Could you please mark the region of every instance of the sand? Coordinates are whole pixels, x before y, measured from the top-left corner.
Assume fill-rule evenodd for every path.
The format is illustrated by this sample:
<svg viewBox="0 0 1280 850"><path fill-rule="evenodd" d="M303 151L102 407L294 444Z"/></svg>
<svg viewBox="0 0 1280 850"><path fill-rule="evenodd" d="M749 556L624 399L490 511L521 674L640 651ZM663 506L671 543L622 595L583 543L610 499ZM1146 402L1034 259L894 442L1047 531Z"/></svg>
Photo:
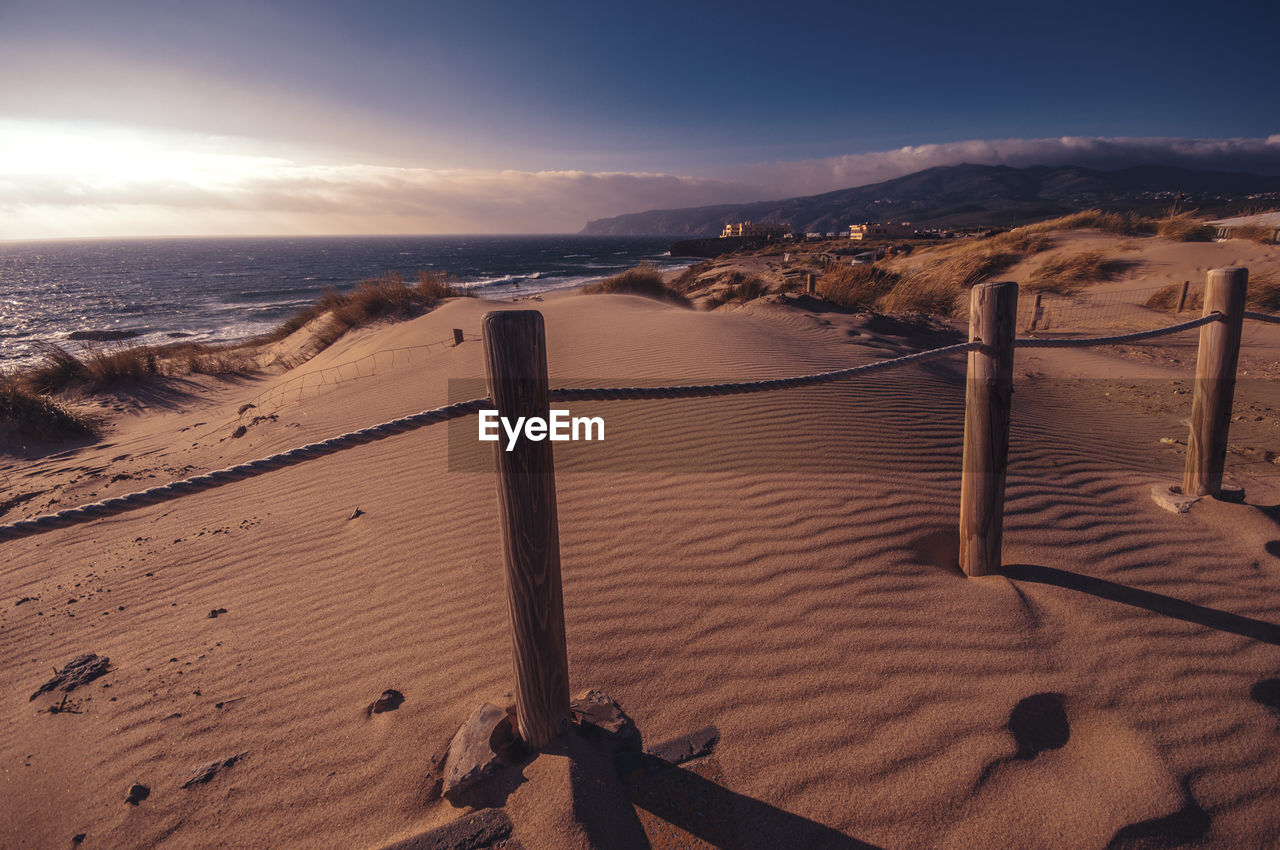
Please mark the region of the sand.
<svg viewBox="0 0 1280 850"><path fill-rule="evenodd" d="M643 794L635 816L655 846L1020 847L1275 846L1280 837L1280 682L1280 405L1274 380L1241 380L1227 477L1246 488L1246 504L1203 502L1179 516L1152 503L1150 485L1180 478L1195 334L1157 345L1018 354L1003 575L966 580L955 567L964 357L818 388L710 400L585 403L571 407L607 419L605 444L556 444L569 667L574 691L599 687L619 701L652 743L714 724L722 733L714 753ZM432 797L431 761L474 707L512 690L494 481L469 438L475 420L435 427L156 507L0 546L0 846L109 847L379 847L460 818L466 811ZM110 424L102 442L0 460L11 521L236 463L461 398L483 378L480 343L430 346L460 328L474 335L486 310L535 307L545 315L553 385L683 383L791 375L865 362L960 340L956 330L766 301L704 314L629 296L573 294L505 305L460 298L416 320L361 329L292 371L243 381L191 380L99 403ZM634 827L588 759L557 751L535 760L505 803L524 847L608 845L609 824ZM1159 279L1130 278L1130 288L1201 276L1225 251L1203 244L1147 256ZM27 697L74 656L108 655L112 671L66 695L69 712L49 713L62 694ZM1242 370L1275 368L1280 327L1248 324ZM370 715L365 709L389 687L405 695L397 709ZM198 767L244 753L205 782L183 787ZM1277 249L1241 243L1236 252L1280 267ZM124 801L135 782L150 790L135 806Z"/></svg>

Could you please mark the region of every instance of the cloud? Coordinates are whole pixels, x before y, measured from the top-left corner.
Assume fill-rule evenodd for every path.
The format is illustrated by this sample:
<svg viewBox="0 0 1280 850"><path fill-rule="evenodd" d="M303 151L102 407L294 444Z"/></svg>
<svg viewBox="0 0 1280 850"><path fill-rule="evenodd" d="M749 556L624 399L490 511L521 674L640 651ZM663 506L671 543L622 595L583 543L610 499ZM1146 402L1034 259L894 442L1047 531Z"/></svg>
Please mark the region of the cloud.
<svg viewBox="0 0 1280 850"><path fill-rule="evenodd" d="M0 121L0 238L205 234L468 233L541 233L577 231L587 220L653 209L742 202L815 193L880 181L934 166L964 162L1018 166L1068 163L1104 168L1150 163L1280 174L1280 137L1223 140L1090 138L976 140L814 160L742 166L711 176L615 171L452 169L313 162L241 151L255 149L226 138L103 126L62 126Z"/></svg>
<svg viewBox="0 0 1280 850"><path fill-rule="evenodd" d="M856 154L797 162L761 163L728 170L723 177L756 185L763 197L778 198L817 193L875 183L933 167L963 163L1023 167L1034 165L1076 165L1106 170L1144 164L1152 164L1280 175L1280 134L1263 139L1211 139L1070 137L1035 139L974 140L950 143L908 146L888 151Z"/></svg>

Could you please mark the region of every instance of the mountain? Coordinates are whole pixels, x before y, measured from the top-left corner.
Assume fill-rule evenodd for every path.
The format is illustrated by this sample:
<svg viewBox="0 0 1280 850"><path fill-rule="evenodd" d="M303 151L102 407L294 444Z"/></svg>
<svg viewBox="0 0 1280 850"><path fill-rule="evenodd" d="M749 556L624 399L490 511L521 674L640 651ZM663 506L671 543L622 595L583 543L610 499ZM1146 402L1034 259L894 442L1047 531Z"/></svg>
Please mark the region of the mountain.
<svg viewBox="0 0 1280 850"><path fill-rule="evenodd" d="M726 222L747 221L789 224L795 232L835 232L859 222L909 221L923 227L1010 226L1090 208L1137 211L1150 214L1166 210L1180 191L1186 207L1198 207L1201 211L1224 215L1245 206L1273 205L1280 200L1280 177L1146 165L1105 172L1076 166L1035 166L1024 168L962 164L932 168L879 183L791 199L634 213L590 221L581 233L597 235L623 235L718 236Z"/></svg>

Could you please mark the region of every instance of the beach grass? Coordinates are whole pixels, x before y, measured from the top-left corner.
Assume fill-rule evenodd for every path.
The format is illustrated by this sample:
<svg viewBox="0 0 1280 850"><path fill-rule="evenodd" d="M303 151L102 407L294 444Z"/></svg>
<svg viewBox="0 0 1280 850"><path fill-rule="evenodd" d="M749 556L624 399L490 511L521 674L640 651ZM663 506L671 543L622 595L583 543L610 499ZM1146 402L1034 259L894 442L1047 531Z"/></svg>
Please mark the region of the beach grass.
<svg viewBox="0 0 1280 850"><path fill-rule="evenodd" d="M0 423L6 423L16 428L21 436L52 442L83 436L92 436L95 432L92 420L75 413L48 397L32 391L11 378L0 381Z"/></svg>
<svg viewBox="0 0 1280 850"><path fill-rule="evenodd" d="M1182 213L1159 221L1157 229L1158 236L1176 241L1189 242L1204 242L1211 241L1215 234L1214 229L1198 219L1194 218L1192 213Z"/></svg>
<svg viewBox="0 0 1280 850"><path fill-rule="evenodd" d="M1034 292L1050 292L1060 294L1073 294L1092 284L1115 280L1131 263L1126 261L1107 258L1101 251L1087 251L1072 255L1052 255L1031 272L1024 285L1025 289Z"/></svg>
<svg viewBox="0 0 1280 850"><path fill-rule="evenodd" d="M607 294L618 293L639 295L666 301L688 307L689 302L687 297L667 283L661 271L649 262L640 265L604 279L594 284L584 287L582 291L587 294Z"/></svg>

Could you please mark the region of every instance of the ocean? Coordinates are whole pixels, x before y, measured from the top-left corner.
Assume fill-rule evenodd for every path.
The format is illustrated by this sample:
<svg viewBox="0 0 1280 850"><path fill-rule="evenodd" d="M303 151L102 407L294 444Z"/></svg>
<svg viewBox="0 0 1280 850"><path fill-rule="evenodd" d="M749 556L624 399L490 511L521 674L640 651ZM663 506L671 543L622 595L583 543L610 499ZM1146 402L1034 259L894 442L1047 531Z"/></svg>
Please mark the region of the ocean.
<svg viewBox="0 0 1280 850"><path fill-rule="evenodd" d="M579 286L647 261L668 270L689 264L666 254L666 238L570 236L290 237L0 242L0 370L20 365L37 357L37 340L77 348L69 336L76 332L132 334L127 343L163 344L180 339L207 342L242 339L273 329L333 286L343 291L367 279L398 270L410 281L422 270L447 271L480 297L505 298Z"/></svg>

